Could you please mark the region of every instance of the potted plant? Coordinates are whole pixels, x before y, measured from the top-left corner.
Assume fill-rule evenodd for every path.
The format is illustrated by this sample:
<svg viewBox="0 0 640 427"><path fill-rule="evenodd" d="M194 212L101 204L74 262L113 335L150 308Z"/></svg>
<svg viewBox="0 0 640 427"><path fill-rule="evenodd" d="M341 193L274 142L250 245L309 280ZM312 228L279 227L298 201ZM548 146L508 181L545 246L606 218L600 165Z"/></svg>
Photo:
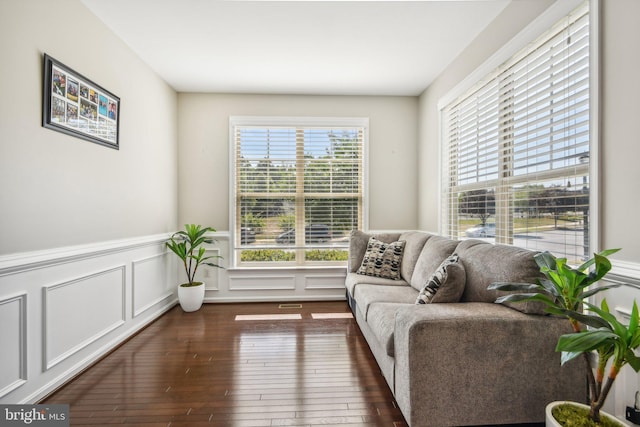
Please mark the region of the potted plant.
<svg viewBox="0 0 640 427"><path fill-rule="evenodd" d="M535 259L544 277L534 284L514 283L492 283L488 289L521 292L503 296L497 299L496 303L534 300L546 304L545 312L567 318L574 332L560 336L555 350L562 352L561 363L563 364L577 357L582 357L586 366L589 400L589 405L585 406L583 418L590 420L592 424L570 424L574 425L600 425L601 417L601 409L621 368L628 363L636 372L640 371L640 359L633 353L640 345L640 334L638 308L634 300L629 326L623 325L610 312L605 298L599 308L586 300L601 291L620 286L620 284L603 285L597 284L611 269L611 263L607 257L620 249L609 249L601 252L575 269L568 265L566 258L557 258L548 252L536 254ZM555 415L561 412L566 412L570 402L562 402L562 409L553 409L555 419L566 417L580 417L580 415ZM590 356L594 351L597 355L597 359ZM546 412L553 411L550 404ZM612 417L618 424L613 425L624 425ZM606 375L607 365L609 370Z"/></svg>
<svg viewBox="0 0 640 427"><path fill-rule="evenodd" d="M194 224L185 224L185 230L174 233L166 243L166 246L174 252L182 261L187 278L187 282L178 286L178 296L180 304L183 310L187 312L196 311L200 308L204 300L205 288L204 282L196 282L195 277L198 267L202 264L214 267L221 268L221 266L207 261L216 258L221 259L221 256L205 256L206 249L202 245L205 243L214 243L212 238L206 237L206 233L217 231L213 228Z"/></svg>

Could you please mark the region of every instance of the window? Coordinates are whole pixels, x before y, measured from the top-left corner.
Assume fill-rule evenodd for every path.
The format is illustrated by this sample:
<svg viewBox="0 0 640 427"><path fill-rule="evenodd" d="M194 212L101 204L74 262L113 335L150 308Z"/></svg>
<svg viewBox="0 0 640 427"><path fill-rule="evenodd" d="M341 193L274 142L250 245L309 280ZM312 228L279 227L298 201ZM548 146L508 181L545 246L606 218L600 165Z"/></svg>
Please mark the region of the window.
<svg viewBox="0 0 640 427"><path fill-rule="evenodd" d="M465 93L442 109L443 143L442 233L454 238L477 238L539 250L546 250L577 263L589 255L590 155L589 40L589 18L588 1Z"/></svg>
<svg viewBox="0 0 640 427"><path fill-rule="evenodd" d="M364 214L364 149L366 142L368 119L338 119L266 118L237 117L231 119L233 176L232 202L233 210L233 247L236 265L342 265L347 261L349 232L354 229L363 228Z"/></svg>

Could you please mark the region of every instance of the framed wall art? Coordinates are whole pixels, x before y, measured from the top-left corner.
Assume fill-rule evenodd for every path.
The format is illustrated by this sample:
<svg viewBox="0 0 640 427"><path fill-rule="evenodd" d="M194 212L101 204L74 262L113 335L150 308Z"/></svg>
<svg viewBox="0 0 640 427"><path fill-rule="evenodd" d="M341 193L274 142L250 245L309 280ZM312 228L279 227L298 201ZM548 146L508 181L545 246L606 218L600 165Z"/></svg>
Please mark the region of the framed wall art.
<svg viewBox="0 0 640 427"><path fill-rule="evenodd" d="M44 53L44 88L42 126L57 131L115 149L119 149L120 98Z"/></svg>

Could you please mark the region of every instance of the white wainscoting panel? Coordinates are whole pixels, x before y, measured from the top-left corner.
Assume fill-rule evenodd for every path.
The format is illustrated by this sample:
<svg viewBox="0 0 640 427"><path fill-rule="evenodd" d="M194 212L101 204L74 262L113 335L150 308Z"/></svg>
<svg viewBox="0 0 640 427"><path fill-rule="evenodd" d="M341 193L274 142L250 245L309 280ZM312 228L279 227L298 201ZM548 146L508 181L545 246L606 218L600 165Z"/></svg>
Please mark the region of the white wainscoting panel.
<svg viewBox="0 0 640 427"><path fill-rule="evenodd" d="M634 282L640 282L640 263L636 263L625 261L616 260L612 260L612 268L610 272L608 277L612 277L618 279L623 282L626 280L630 280Z"/></svg>
<svg viewBox="0 0 640 427"><path fill-rule="evenodd" d="M281 290L295 290L296 278L295 274L289 275L274 275L270 276L262 275L235 275L229 278L229 289L233 291L258 291Z"/></svg>
<svg viewBox="0 0 640 427"><path fill-rule="evenodd" d="M170 253L164 252L153 256L138 260L132 261L132 317L136 317L153 307L164 300L173 296L175 291L170 287L171 281L166 279L171 276Z"/></svg>
<svg viewBox="0 0 640 427"><path fill-rule="evenodd" d="M171 232L119 240L0 256L0 343L3 347L0 353L0 404L35 403L89 366L139 330L175 306L177 299L177 286L185 275L177 257L166 249L165 243ZM206 283L205 302L254 302L309 301L344 299L345 267L269 268L235 268L229 265L230 253L228 231L210 235L218 242L206 245L207 255L224 257L219 262L225 269L203 266L196 277Z"/></svg>
<svg viewBox="0 0 640 427"><path fill-rule="evenodd" d="M209 266L201 264L198 269L194 280L204 282L206 291L219 291L219 268ZM216 248L205 250L205 256L209 256L216 257L220 256L220 250ZM213 258L207 261L217 265L220 265L222 261L218 258Z"/></svg>
<svg viewBox="0 0 640 427"><path fill-rule="evenodd" d="M95 362L176 304L175 286L177 282L175 256L167 254L165 243L170 234L164 233L119 240L0 256L0 396L0 404L16 404L35 403Z"/></svg>
<svg viewBox="0 0 640 427"><path fill-rule="evenodd" d="M304 278L305 284L304 288L309 290L316 289L335 289L345 291L345 274L307 274Z"/></svg>
<svg viewBox="0 0 640 427"><path fill-rule="evenodd" d="M300 267L235 267L230 263L232 259L228 232L222 231L211 234L215 240L215 244L206 246L208 255L214 256L219 255L224 257L216 262L226 268L218 269L208 267L197 274L197 279L206 282L205 303L234 302L266 302L340 300L345 299L344 282L346 275L346 265L330 266L321 265ZM179 272L179 277L183 277L185 273Z"/></svg>
<svg viewBox="0 0 640 427"><path fill-rule="evenodd" d="M600 304L605 297L613 314L624 324L628 324L634 299L640 305L640 263L629 262L612 259L612 269L606 277L606 282L621 284L623 285L597 294L596 304ZM624 419L626 406L635 406L635 392L640 390L640 374L636 373L631 367L625 365L619 373L604 407L606 411ZM630 284L635 286L624 286Z"/></svg>
<svg viewBox="0 0 640 427"><path fill-rule="evenodd" d="M0 398L27 382L27 336L26 338L27 307L26 303L27 295L25 292L20 294L0 297L0 342L2 346L2 351L0 351Z"/></svg>
<svg viewBox="0 0 640 427"><path fill-rule="evenodd" d="M43 287L44 315L44 369L47 370L105 335L125 322L125 277L126 269L123 265L64 282Z"/></svg>

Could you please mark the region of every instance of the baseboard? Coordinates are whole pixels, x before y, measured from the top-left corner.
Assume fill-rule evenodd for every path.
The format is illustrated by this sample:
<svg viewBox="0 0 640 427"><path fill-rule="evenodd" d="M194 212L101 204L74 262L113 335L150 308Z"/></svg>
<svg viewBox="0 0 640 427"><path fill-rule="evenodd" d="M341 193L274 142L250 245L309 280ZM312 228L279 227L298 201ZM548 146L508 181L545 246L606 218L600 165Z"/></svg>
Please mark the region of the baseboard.
<svg viewBox="0 0 640 427"><path fill-rule="evenodd" d="M235 296L211 298L205 298L205 303L239 303L282 302L298 302L337 301L347 300L346 299L344 294L337 295L332 295L310 296L309 295L301 296L292 295L290 296L268 296L270 295L243 297L239 296Z"/></svg>

